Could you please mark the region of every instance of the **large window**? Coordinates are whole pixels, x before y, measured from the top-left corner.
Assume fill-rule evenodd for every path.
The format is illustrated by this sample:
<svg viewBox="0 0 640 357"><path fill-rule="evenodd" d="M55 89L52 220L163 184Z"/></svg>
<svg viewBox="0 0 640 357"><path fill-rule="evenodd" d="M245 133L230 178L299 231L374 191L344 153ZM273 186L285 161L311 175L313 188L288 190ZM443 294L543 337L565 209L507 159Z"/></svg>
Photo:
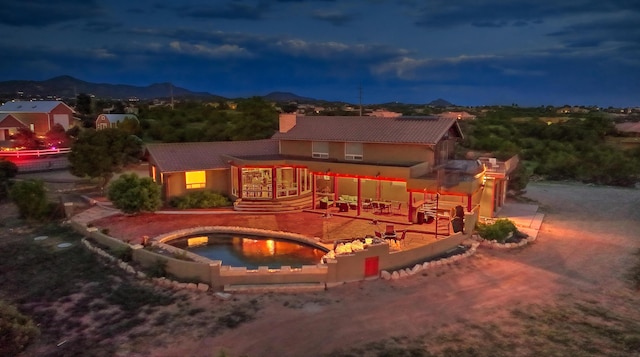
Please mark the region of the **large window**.
<svg viewBox="0 0 640 357"><path fill-rule="evenodd" d="M312 157L315 158L325 159L329 158L329 143L327 142L318 142L314 141L313 143L312 141Z"/></svg>
<svg viewBox="0 0 640 357"><path fill-rule="evenodd" d="M186 188L191 189L204 188L206 185L206 175L205 171L190 171L185 173Z"/></svg>
<svg viewBox="0 0 640 357"><path fill-rule="evenodd" d="M363 159L363 144L361 143L346 143L345 146L345 160L360 161L364 160Z"/></svg>

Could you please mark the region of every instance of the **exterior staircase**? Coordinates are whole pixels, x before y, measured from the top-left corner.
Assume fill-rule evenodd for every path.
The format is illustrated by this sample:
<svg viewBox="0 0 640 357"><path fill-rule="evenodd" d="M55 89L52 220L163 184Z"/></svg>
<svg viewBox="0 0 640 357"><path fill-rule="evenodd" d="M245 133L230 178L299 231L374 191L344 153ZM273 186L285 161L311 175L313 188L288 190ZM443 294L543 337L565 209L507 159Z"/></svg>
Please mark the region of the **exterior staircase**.
<svg viewBox="0 0 640 357"><path fill-rule="evenodd" d="M270 201L260 201L258 200L254 201L238 199L234 203L234 210L244 212L267 213L273 213L299 211L311 208L312 204L312 198L311 193L307 195L286 200Z"/></svg>

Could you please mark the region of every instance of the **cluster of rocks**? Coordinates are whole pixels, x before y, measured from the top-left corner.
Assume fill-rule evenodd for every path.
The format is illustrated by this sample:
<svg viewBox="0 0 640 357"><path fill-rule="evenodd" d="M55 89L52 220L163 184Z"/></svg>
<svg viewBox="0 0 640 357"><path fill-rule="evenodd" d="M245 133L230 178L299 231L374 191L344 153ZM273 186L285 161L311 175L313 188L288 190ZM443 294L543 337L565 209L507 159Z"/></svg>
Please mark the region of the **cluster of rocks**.
<svg viewBox="0 0 640 357"><path fill-rule="evenodd" d="M534 242L536 240L536 236L529 236L520 240L519 242L515 243L501 243L494 240L487 240L482 238L478 235L471 236L477 241L484 247L490 248L507 249L522 247Z"/></svg>
<svg viewBox="0 0 640 357"><path fill-rule="evenodd" d="M114 263L117 266L126 272L136 276L137 278L144 279L148 278L147 274L141 271L136 270L133 266L115 257L104 250L91 244L87 239L82 239L83 245L90 251L95 253L109 261ZM188 289L189 290L206 292L210 290L210 286L208 284L200 283L184 283L162 277L158 278L152 278L151 281L160 286L166 287L178 290Z"/></svg>
<svg viewBox="0 0 640 357"><path fill-rule="evenodd" d="M381 278L387 280L395 280L415 275L425 270L433 269L449 265L474 254L480 244L479 242L473 242L469 248L463 253L436 260L428 261L421 264L416 264L411 268L402 269L391 272L384 270L381 273Z"/></svg>

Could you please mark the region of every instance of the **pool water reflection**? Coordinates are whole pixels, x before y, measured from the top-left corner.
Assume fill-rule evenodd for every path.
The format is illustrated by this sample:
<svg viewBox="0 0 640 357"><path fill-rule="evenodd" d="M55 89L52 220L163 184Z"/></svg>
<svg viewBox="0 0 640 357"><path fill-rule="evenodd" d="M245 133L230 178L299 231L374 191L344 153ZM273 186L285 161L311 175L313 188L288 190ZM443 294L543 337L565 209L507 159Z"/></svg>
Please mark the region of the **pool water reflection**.
<svg viewBox="0 0 640 357"><path fill-rule="evenodd" d="M221 260L223 265L237 267L247 267L247 269L256 269L260 266L266 266L272 269L277 269L283 266L300 267L304 265L314 265L319 263L326 252L316 247L299 242L274 239L266 237L244 236L233 234L212 233L203 235L189 236L166 242L169 244L212 260Z"/></svg>

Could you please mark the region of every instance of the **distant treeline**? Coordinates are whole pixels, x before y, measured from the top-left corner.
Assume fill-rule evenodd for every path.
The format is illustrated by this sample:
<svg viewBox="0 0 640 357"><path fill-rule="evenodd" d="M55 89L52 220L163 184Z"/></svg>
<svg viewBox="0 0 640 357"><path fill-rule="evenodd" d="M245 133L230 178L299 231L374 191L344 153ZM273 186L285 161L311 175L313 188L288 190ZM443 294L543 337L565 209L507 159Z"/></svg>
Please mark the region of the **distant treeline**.
<svg viewBox="0 0 640 357"><path fill-rule="evenodd" d="M551 180L573 180L604 185L633 186L640 177L640 148L623 150L606 142L604 137L617 134L614 122L603 113L597 112L560 116L544 108L514 108L510 107L488 111L475 120L461 123L465 137L463 147L467 149L483 152L491 152L496 156L504 159L516 154L523 160L530 175L538 175Z"/></svg>

